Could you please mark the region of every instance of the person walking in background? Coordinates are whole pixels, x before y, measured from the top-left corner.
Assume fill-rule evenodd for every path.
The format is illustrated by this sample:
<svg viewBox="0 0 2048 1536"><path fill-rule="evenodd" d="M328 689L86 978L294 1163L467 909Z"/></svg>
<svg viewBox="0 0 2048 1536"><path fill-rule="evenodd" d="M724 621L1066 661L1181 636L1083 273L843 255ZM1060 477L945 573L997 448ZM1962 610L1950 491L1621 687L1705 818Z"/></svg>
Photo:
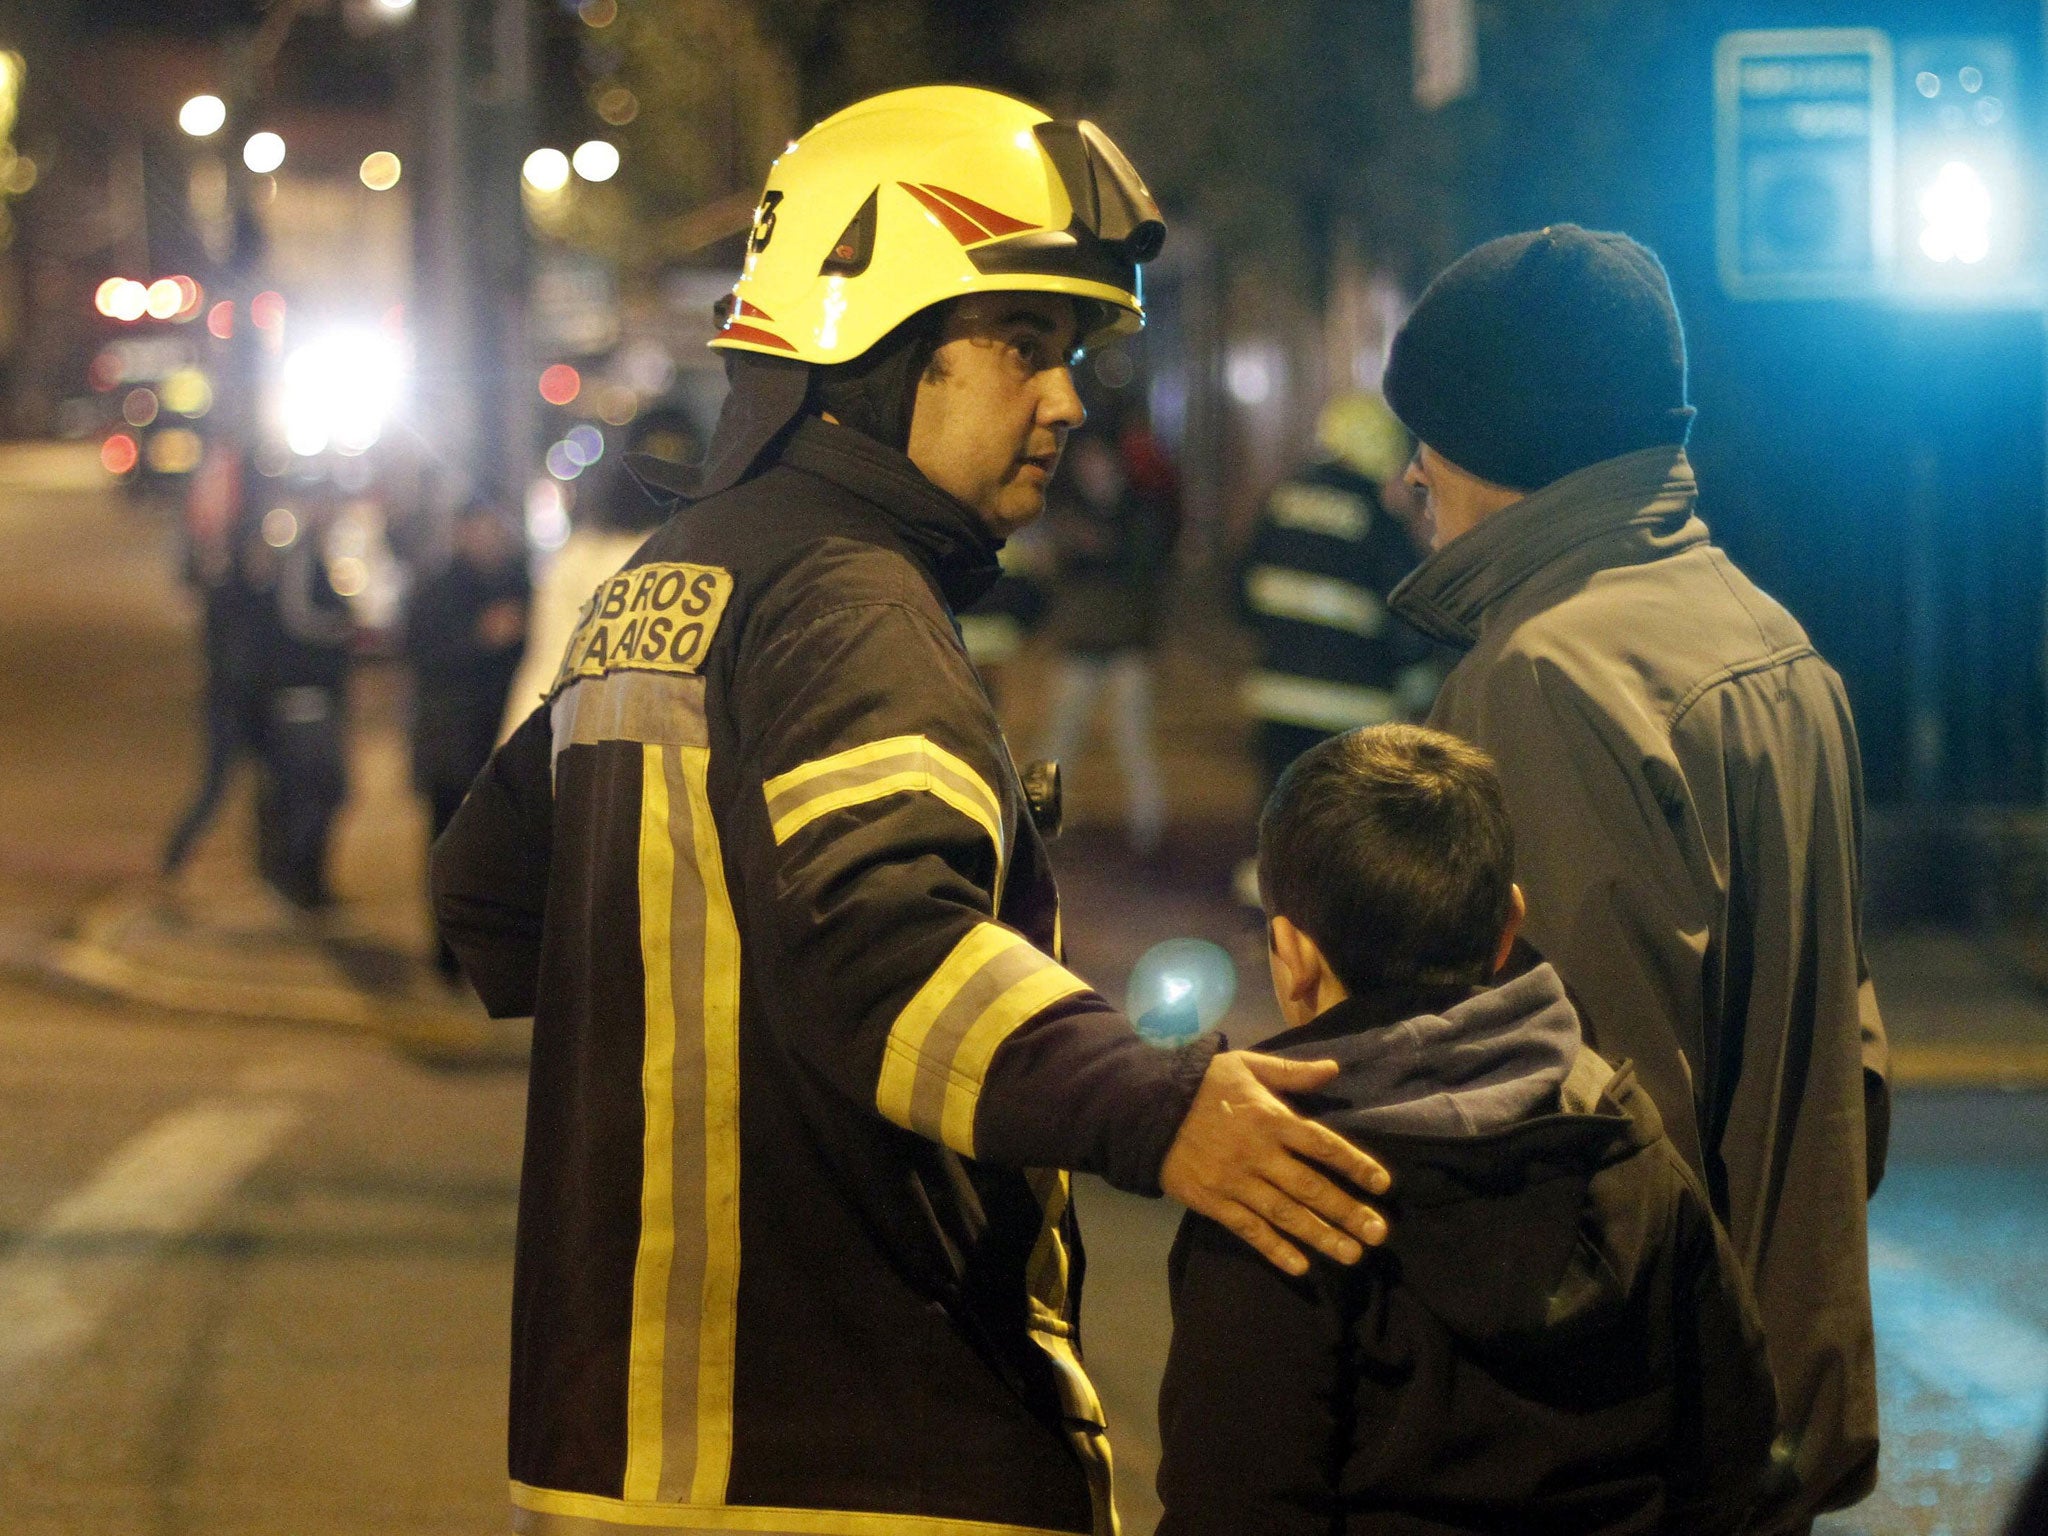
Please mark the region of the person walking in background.
<svg viewBox="0 0 2048 1536"><path fill-rule="evenodd" d="M259 536L247 512L245 492L246 456L239 442L225 438L217 442L194 477L187 497L185 577L200 598L202 652L205 671L202 699L204 760L200 785L167 841L159 866L167 879L181 873L199 837L217 814L235 764L244 757L260 761L266 732L263 646L266 597L251 584L247 544Z"/></svg>
<svg viewBox="0 0 2048 1536"><path fill-rule="evenodd" d="M651 459L679 467L697 462L703 452L700 435L682 410L657 406L631 421L616 452L607 453L601 474L592 476L575 512L567 542L545 559L532 594L524 651L508 689L497 739L506 740L553 686L566 645L592 592L624 564L666 516L666 509L639 486L626 466L629 459Z"/></svg>
<svg viewBox="0 0 2048 1536"><path fill-rule="evenodd" d="M1257 639L1260 661L1242 684L1240 699L1256 725L1262 794L1269 794L1287 765L1311 746L1344 730L1425 716L1448 664L1439 651L1411 625L1387 612L1386 598L1415 565L1419 554L1406 522L1393 510L1409 499L1400 477L1410 455L1407 434L1379 396L1353 390L1335 397L1321 410L1316 427L1317 459L1274 488L1262 506L1238 574L1239 611ZM1232 883L1247 906L1259 906L1252 861L1244 861Z"/></svg>
<svg viewBox="0 0 2048 1536"><path fill-rule="evenodd" d="M415 785L428 802L432 838L439 839L496 744L500 720L527 635L531 588L518 535L506 514L488 501L475 501L465 508L455 524L451 558L415 590L408 613L403 646L413 677L412 757ZM460 976L455 955L436 930L436 968L451 983Z"/></svg>
<svg viewBox="0 0 2048 1536"><path fill-rule="evenodd" d="M1131 850L1143 859L1156 854L1165 828L1165 798L1154 740L1152 654L1157 640L1178 521L1178 505L1166 496L1141 492L1115 442L1084 430L1068 443L1068 472L1050 503L1045 530L1054 561L1048 628L1059 650L1050 717L1036 757L1069 761L1083 744L1099 698L1107 692L1110 733L1126 789L1126 831Z"/></svg>
<svg viewBox="0 0 2048 1536"><path fill-rule="evenodd" d="M327 869L332 824L346 798L346 688L355 628L348 602L333 585L323 548L331 510L325 502L309 498L296 507L272 509L244 545L253 585L262 596L257 611L257 643L263 662L259 687L263 701L263 774L258 800L259 866L265 881L296 908L312 912L333 904Z"/></svg>
<svg viewBox="0 0 2048 1536"><path fill-rule="evenodd" d="M1472 250L1432 282L1392 344L1387 400L1421 443L1407 476L1423 492L1435 550L1393 596L1393 609L1463 655L1441 691L1430 722L1478 744L1497 760L1514 829L1531 939L1580 997L1594 1045L1611 1060L1630 1059L1675 1144L1705 1183L1752 1280L1765 1325L1794 1477L1755 1529L1791 1533L1869 1493L1877 1473L1877 1404L1864 1204L1883 1174L1889 1119L1886 1041L1864 958L1860 926L1862 789L1854 724L1842 684L1796 621L1711 542L1685 446L1691 424L1684 336L1667 275L1654 253L1625 236L1563 225L1502 238Z"/></svg>

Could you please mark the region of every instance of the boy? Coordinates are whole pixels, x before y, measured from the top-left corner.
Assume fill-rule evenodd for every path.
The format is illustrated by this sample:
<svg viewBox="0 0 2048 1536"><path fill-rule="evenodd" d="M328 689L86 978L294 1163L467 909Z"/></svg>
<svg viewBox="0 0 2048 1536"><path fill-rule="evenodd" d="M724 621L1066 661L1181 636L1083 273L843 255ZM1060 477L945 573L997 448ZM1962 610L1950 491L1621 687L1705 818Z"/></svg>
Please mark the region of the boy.
<svg viewBox="0 0 2048 1536"><path fill-rule="evenodd" d="M1702 1189L1674 1151L1628 1065L1611 1066L1582 1044L1579 1018L1550 965L1499 980L1524 913L1500 786L1489 758L1453 736L1392 724L1336 736L1305 753L1284 775L1261 817L1259 863L1276 997L1289 1028L1262 1048L1283 1056L1336 1057L1344 1071L1301 1108L1371 1149L1393 1174L1389 1243L1351 1272L1320 1264L1300 1280L1281 1275L1211 1221L1189 1215L1171 1254L1174 1333L1161 1396L1163 1536L1282 1536L1291 1532L1506 1533L1737 1532L1769 1474L1777 1405L1753 1301Z"/></svg>

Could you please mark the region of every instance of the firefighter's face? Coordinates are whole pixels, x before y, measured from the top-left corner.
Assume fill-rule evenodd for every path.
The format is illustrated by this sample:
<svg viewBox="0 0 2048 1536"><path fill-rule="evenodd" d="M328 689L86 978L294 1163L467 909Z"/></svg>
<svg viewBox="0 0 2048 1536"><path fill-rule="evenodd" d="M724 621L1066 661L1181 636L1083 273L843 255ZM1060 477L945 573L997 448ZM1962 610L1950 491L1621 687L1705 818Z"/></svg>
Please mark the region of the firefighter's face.
<svg viewBox="0 0 2048 1536"><path fill-rule="evenodd" d="M993 535L1005 538L1038 517L1068 433L1086 420L1070 367L1077 340L1077 315L1072 301L1056 295L1012 293L973 296L951 304L932 363L918 387L907 454L928 478L978 513Z"/></svg>

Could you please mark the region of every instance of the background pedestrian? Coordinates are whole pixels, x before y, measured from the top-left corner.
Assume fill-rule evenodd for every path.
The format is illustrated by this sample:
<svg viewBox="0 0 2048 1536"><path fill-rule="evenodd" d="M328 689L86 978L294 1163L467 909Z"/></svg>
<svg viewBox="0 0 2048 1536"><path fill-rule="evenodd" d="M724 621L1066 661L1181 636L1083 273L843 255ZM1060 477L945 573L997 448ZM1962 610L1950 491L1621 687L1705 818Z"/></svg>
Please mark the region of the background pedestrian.
<svg viewBox="0 0 2048 1536"><path fill-rule="evenodd" d="M506 511L489 500L472 501L455 522L451 558L416 589L408 610L403 649L413 675L412 760L415 785L429 803L431 836L438 840L493 749L512 680L525 646L532 593L519 536ZM435 964L446 981L460 977L454 954L437 930Z"/></svg>
<svg viewBox="0 0 2048 1536"><path fill-rule="evenodd" d="M1106 697L1109 734L1125 784L1125 831L1131 850L1143 859L1157 853L1166 818L1165 793L1154 740L1153 656L1160 630L1179 518L1171 487L1142 489L1115 440L1083 429L1067 446L1067 469L1049 502L1045 527L1053 564L1048 630L1058 648L1049 719L1035 756L1070 764L1085 742L1098 702Z"/></svg>

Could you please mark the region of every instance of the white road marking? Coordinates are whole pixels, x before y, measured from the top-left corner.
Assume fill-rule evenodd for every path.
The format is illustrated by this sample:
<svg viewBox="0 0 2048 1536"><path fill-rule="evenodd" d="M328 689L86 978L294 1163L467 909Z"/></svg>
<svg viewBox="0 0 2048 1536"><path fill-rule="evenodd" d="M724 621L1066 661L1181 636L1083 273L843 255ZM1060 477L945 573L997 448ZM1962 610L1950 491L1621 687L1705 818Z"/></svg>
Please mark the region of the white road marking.
<svg viewBox="0 0 2048 1536"><path fill-rule="evenodd" d="M1961 1401L1987 1434L2033 1446L2048 1427L2048 1331L1952 1286L1924 1268L1908 1247L1877 1239L1870 1244L1872 1294L1881 1346L1926 1385Z"/></svg>
<svg viewBox="0 0 2048 1536"><path fill-rule="evenodd" d="M58 1201L20 1242L0 1256L0 1436L4 1434L59 1362L91 1340L123 1294L170 1243L194 1230L212 1209L253 1171L304 1117L304 1107L289 1098L207 1099L163 1117L120 1147L90 1180Z"/></svg>

